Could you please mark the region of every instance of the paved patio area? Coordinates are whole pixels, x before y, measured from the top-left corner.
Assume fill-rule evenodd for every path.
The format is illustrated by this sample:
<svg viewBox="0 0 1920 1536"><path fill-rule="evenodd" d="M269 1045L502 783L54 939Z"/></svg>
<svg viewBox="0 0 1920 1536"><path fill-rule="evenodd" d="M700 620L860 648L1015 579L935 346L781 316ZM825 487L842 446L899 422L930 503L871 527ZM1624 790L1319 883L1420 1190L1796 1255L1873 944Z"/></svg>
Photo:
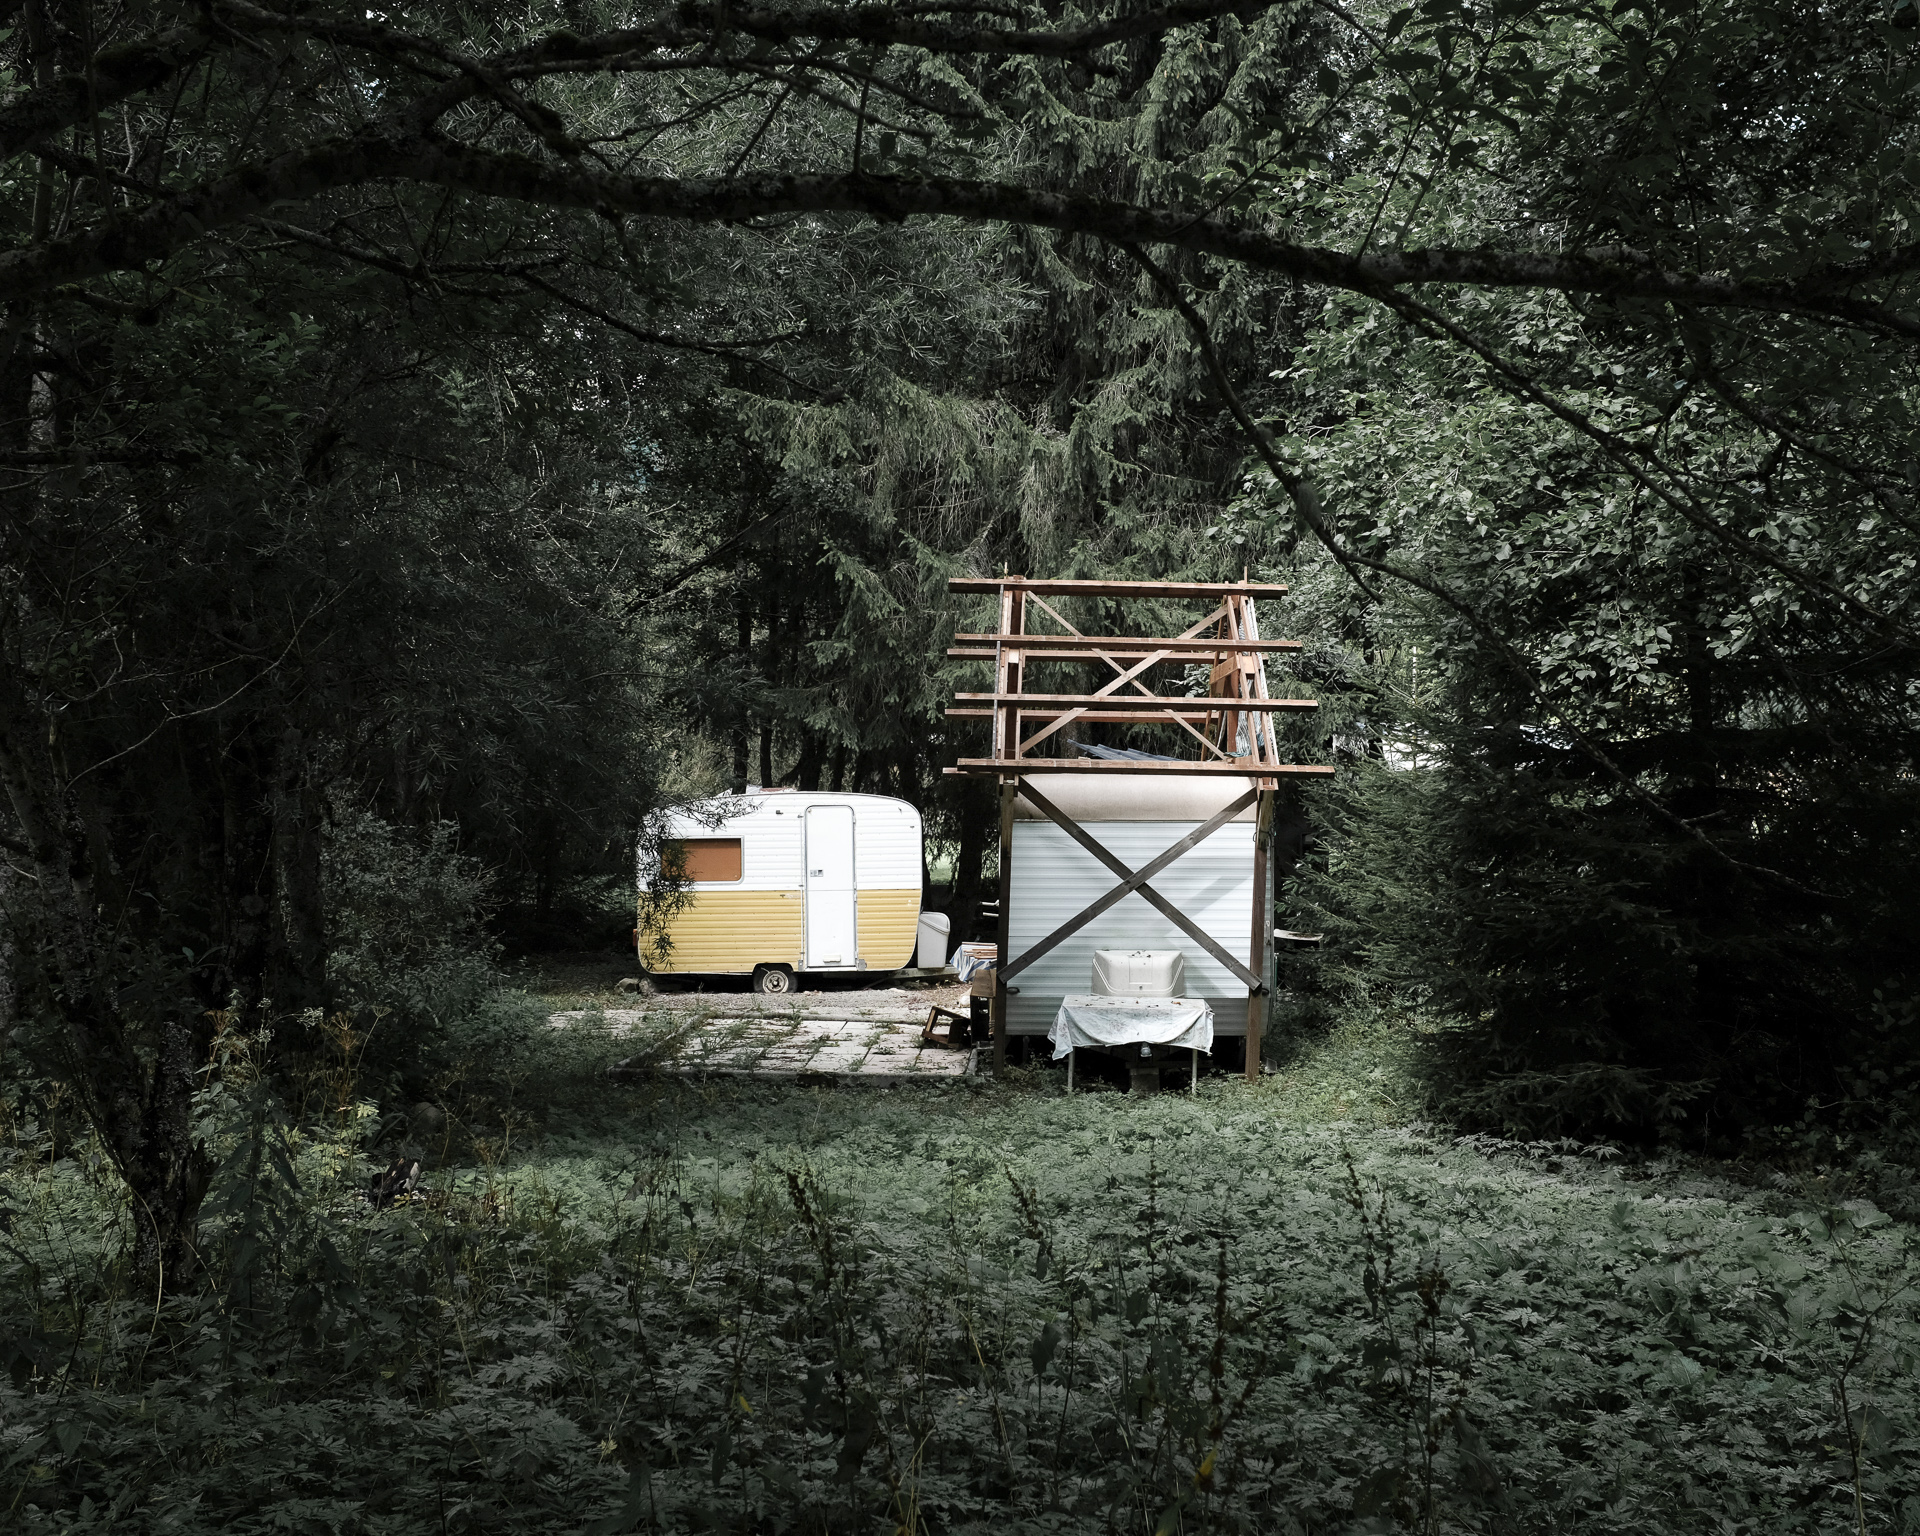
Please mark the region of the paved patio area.
<svg viewBox="0 0 1920 1536"><path fill-rule="evenodd" d="M922 1035L929 1004L924 995L879 990L804 994L778 999L746 994L659 998L642 1008L604 1011L606 1027L616 1037L653 1032L666 1025L664 1047L615 1063L608 1072L617 1079L656 1075L738 1076L765 1079L827 1078L881 1087L962 1078L976 1070L977 1051L924 1044ZM553 1014L551 1022L558 1029L590 1016L579 1011Z"/></svg>

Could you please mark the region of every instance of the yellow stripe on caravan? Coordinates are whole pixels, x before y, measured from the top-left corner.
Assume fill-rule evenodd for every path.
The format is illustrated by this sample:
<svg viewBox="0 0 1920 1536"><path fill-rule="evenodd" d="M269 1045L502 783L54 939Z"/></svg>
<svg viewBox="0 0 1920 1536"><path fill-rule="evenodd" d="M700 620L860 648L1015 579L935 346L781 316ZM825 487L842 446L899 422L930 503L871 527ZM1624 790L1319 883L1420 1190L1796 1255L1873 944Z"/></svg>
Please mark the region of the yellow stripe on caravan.
<svg viewBox="0 0 1920 1536"><path fill-rule="evenodd" d="M802 892L703 891L692 894L687 906L667 923L671 951L657 961L649 956L648 967L658 973L745 973L764 963L801 967L804 905ZM912 964L921 902L920 890L860 890L856 907L858 953L870 970L895 970Z"/></svg>
<svg viewBox="0 0 1920 1536"><path fill-rule="evenodd" d="M801 960L803 911L802 892L796 891L704 891L693 893L689 902L666 926L672 947L659 963L648 963L658 973L745 973L760 964L779 964L797 968Z"/></svg>
<svg viewBox="0 0 1920 1536"><path fill-rule="evenodd" d="M860 890L857 897L857 940L859 953L871 970L894 970L912 964L922 897L919 889L903 890Z"/></svg>

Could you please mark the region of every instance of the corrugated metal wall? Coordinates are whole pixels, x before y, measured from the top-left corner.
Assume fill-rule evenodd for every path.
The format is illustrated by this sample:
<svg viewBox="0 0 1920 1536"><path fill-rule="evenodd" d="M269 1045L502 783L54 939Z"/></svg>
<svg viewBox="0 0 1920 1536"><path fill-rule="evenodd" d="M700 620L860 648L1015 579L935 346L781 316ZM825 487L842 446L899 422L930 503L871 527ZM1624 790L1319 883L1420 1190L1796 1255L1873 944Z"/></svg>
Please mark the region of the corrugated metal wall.
<svg viewBox="0 0 1920 1536"><path fill-rule="evenodd" d="M1090 990L1093 951L1100 948L1180 950L1185 958L1188 996L1205 997L1214 1009L1216 1034L1238 1036L1245 1034L1247 988L1137 894L1130 894L1013 979L1018 994L1009 998L1008 1023L1011 1034L1046 1034L1063 995ZM1016 958L1118 882L1113 874L1053 823L1017 821L1013 828L1010 952ZM1232 954L1246 960L1252 929L1254 824L1239 821L1222 827L1155 877L1150 884ZM1084 830L1135 870L1195 829L1195 822L1084 822Z"/></svg>

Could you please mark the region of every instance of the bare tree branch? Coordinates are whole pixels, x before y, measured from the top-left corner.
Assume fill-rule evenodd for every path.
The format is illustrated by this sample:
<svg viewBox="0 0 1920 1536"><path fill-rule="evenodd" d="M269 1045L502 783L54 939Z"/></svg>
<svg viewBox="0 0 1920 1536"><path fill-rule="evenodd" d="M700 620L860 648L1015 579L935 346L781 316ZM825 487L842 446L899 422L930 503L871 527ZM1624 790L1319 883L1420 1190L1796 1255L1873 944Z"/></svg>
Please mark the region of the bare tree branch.
<svg viewBox="0 0 1920 1536"><path fill-rule="evenodd" d="M60 74L44 86L25 92L0 109L0 160L13 157L39 136L82 123L98 111L167 82L206 56L214 44L219 30L204 19L136 44L100 51L91 60L90 74Z"/></svg>
<svg viewBox="0 0 1920 1536"><path fill-rule="evenodd" d="M1291 242L1265 232L1188 212L1002 183L931 177L903 178L869 174L765 174L713 179L621 176L463 144L432 131L437 118L480 88L470 77L449 83L355 134L295 149L139 209L111 215L89 230L0 254L0 302L117 270L139 270L276 203L305 202L334 189L377 181L412 181L541 206L705 223L746 221L771 215L840 212L896 222L918 215L1021 224L1095 236L1119 244L1164 244L1378 298L1399 287L1434 283L1552 290L1671 301L1700 307L1803 314L1920 337L1920 320L1877 303L1831 294L1824 271L1789 281L1764 281L1669 270L1629 247L1605 247L1562 253L1447 248L1359 255Z"/></svg>

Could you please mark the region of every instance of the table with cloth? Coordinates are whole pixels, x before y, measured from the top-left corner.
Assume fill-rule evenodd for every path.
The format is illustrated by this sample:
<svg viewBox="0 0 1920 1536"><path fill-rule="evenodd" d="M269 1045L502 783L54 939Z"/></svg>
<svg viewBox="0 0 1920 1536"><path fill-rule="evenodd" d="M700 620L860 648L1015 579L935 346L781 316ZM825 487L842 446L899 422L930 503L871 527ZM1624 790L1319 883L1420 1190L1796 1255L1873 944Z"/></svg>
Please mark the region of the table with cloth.
<svg viewBox="0 0 1920 1536"><path fill-rule="evenodd" d="M1063 998L1049 1033L1054 1059L1068 1058L1068 1091L1073 1085L1073 1053L1081 1047L1118 1047L1130 1045L1156 1045L1191 1050L1194 1077L1196 1085L1198 1052L1210 1052L1214 1034L1212 1009L1204 1000L1185 998L1153 998L1071 993Z"/></svg>

